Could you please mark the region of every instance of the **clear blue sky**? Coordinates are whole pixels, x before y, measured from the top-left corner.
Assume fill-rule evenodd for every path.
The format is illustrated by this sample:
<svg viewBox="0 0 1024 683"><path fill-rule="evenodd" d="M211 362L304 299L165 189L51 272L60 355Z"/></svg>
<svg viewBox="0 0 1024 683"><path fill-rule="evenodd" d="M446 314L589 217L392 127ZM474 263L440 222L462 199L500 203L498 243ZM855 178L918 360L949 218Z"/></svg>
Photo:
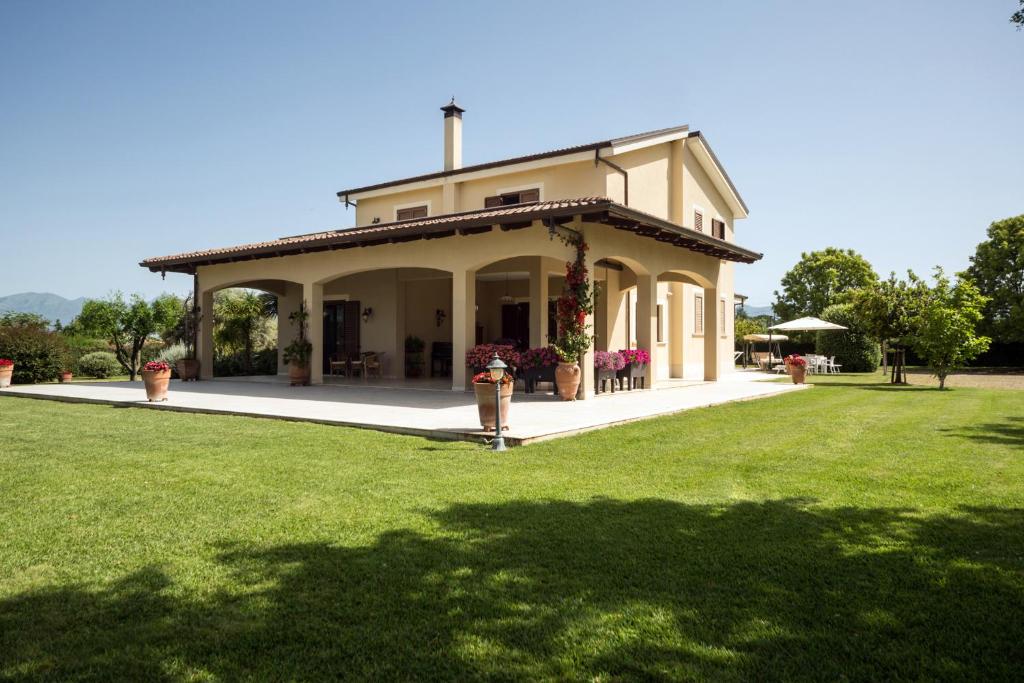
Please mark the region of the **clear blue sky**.
<svg viewBox="0 0 1024 683"><path fill-rule="evenodd" d="M0 11L0 292L50 291L69 297L101 295L114 288L145 293L188 290L189 278L169 274L166 282L135 265L143 257L351 225L354 216L334 200L338 189L439 169L442 127L438 108L454 93L465 108L464 161L469 164L688 122L706 134L752 210L736 229L739 243L766 253L762 263L738 268L737 289L763 305L800 252L832 245L857 249L880 271L963 267L990 221L1024 212L1024 37L1007 22L1016 0L831 2L438 3L244 2L52 2L5 0Z"/></svg>

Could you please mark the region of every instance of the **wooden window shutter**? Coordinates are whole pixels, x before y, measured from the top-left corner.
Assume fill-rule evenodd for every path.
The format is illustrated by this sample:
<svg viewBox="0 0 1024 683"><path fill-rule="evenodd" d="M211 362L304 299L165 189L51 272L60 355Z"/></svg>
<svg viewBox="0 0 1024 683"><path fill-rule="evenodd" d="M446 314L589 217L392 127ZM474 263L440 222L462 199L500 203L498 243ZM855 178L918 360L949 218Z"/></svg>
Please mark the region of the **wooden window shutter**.
<svg viewBox="0 0 1024 683"><path fill-rule="evenodd" d="M396 220L407 220L427 217L428 213L427 206L425 205L420 206L400 209L396 212Z"/></svg>
<svg viewBox="0 0 1024 683"><path fill-rule="evenodd" d="M694 328L694 334L701 335L704 333L704 307L703 296L695 293Z"/></svg>
<svg viewBox="0 0 1024 683"><path fill-rule="evenodd" d="M694 215L694 229L700 232L703 232L703 217L701 212L695 210Z"/></svg>
<svg viewBox="0 0 1024 683"><path fill-rule="evenodd" d="M712 223L712 236L721 239L725 240L725 226L724 222L713 218Z"/></svg>
<svg viewBox="0 0 1024 683"><path fill-rule="evenodd" d="M344 315L343 330L344 338L342 351L345 355L350 357L358 355L361 349L360 344L360 335L361 307L359 301L346 301L344 304Z"/></svg>
<svg viewBox="0 0 1024 683"><path fill-rule="evenodd" d="M486 197L484 201L484 208L494 208L502 206L502 200L500 196L493 196L491 197Z"/></svg>
<svg viewBox="0 0 1024 683"><path fill-rule="evenodd" d="M531 189L520 192L519 203L535 202L539 201L539 189Z"/></svg>

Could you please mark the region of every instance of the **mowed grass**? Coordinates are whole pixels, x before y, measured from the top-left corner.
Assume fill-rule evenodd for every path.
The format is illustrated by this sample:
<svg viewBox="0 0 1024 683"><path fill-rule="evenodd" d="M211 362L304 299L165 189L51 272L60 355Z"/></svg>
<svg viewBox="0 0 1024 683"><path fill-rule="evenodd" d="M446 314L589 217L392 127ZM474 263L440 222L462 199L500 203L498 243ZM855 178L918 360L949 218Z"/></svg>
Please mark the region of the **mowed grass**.
<svg viewBox="0 0 1024 683"><path fill-rule="evenodd" d="M775 398L716 407L494 454L478 446L306 424L0 398L0 679L261 680L365 679L764 680L1021 679L1024 651L1024 391L892 388L877 376L815 378L815 388Z"/></svg>

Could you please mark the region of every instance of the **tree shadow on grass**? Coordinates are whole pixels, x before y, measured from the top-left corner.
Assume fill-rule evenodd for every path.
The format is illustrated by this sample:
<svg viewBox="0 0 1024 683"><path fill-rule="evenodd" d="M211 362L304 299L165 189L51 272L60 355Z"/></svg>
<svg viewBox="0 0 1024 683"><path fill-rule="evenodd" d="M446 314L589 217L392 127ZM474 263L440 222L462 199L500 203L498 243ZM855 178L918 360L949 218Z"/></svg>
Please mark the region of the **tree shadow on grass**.
<svg viewBox="0 0 1024 683"><path fill-rule="evenodd" d="M429 536L408 529L386 533L369 546L349 548L323 543L223 548L218 557L234 580L207 594L173 585L159 568L146 569L100 591L73 585L23 594L0 602L0 674L13 679L126 678L157 680L190 676L230 679L647 679L848 679L937 678L1012 679L1018 675L1024 628L1024 509L974 508L955 515L926 517L901 509L823 509L799 500L705 506L658 500L627 502L600 499L587 502L520 502L458 505L430 514L438 530Z"/></svg>
<svg viewBox="0 0 1024 683"><path fill-rule="evenodd" d="M1009 417L1003 422L996 422L972 425L954 429L948 429L942 430L951 436L999 445L1016 447L1024 449L1024 418L1018 417ZM1024 456L1024 451L1020 452Z"/></svg>

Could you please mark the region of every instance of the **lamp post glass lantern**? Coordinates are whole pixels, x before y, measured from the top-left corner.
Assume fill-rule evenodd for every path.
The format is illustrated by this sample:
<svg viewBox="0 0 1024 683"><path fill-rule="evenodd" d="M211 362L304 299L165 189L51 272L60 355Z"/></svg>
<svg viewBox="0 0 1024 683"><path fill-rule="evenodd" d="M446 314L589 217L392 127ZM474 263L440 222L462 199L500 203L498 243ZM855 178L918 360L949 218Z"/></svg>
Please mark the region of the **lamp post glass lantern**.
<svg viewBox="0 0 1024 683"><path fill-rule="evenodd" d="M489 372L492 380L495 385L495 437L492 443L492 450L497 451L504 451L506 448L502 434L501 417L501 382L508 366L500 359L496 351L493 358L486 367Z"/></svg>

